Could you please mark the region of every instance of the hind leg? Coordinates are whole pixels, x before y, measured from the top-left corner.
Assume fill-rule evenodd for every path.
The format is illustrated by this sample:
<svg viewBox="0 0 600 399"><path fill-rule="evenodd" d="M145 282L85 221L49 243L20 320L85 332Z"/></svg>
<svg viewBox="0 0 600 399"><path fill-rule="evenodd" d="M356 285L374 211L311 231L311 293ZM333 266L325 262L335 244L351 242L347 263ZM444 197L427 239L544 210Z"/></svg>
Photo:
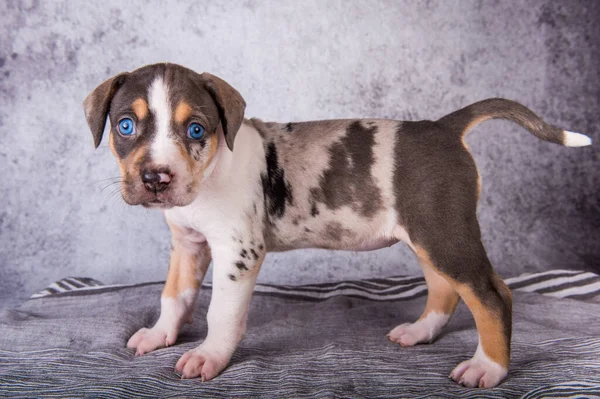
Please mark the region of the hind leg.
<svg viewBox="0 0 600 399"><path fill-rule="evenodd" d="M392 341L399 344L404 347L411 346L421 343L430 343L438 336L442 329L447 323L455 309L459 300L459 296L450 284L428 264L427 259L423 259L419 257L419 263L423 271L427 285L428 293L427 302L424 311L418 320L413 323L405 323L396 327L388 334L388 338Z"/></svg>
<svg viewBox="0 0 600 399"><path fill-rule="evenodd" d="M478 282L479 286L468 284L456 283L457 289L474 316L479 336L479 341L477 349L473 357L459 364L448 376L460 384L469 387L476 387L487 388L496 386L504 379L508 371L510 360L510 348L512 321L512 297L509 289L500 277L494 273L486 281Z"/></svg>
<svg viewBox="0 0 600 399"><path fill-rule="evenodd" d="M415 251L421 262L426 264L446 281L461 297L474 316L479 338L479 344L474 356L454 369L450 377L459 383L471 387L491 387L496 385L506 376L510 357L511 319L512 302L510 292L503 282L493 270L481 242L481 235L476 213L479 190L479 176L474 161L460 135L448 130L445 125L435 122L403 123L396 137L394 183L398 220L404 227Z"/></svg>
<svg viewBox="0 0 600 399"><path fill-rule="evenodd" d="M474 316L479 338L477 350L472 358L459 364L450 374L450 378L462 385L469 387L494 387L507 375L510 356L511 322L512 300L510 291L503 281L493 270L482 245L478 238L468 234L460 234L461 243L449 238L443 242L421 246L416 242L416 251L419 257L447 281L452 288L458 293Z"/></svg>

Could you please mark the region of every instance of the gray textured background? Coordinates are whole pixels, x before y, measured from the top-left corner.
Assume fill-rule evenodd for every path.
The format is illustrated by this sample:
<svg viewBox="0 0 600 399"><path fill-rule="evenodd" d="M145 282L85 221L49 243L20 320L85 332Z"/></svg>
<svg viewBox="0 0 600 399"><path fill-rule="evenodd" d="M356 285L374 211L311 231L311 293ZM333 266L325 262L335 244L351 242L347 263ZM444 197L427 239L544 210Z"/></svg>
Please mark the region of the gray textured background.
<svg viewBox="0 0 600 399"><path fill-rule="evenodd" d="M91 276L107 283L123 283L165 279L168 260L169 232L160 212L127 207L101 180L118 175L118 169L105 141L96 152L82 113L81 101L98 84L114 74L153 62L170 61L223 77L239 90L248 102L247 115L281 121L352 117L375 117L405 119L435 118L485 97L502 96L522 102L554 124L590 135L596 142L600 142L600 1L382 1L360 2L290 0L274 2L185 1L147 4L140 1L4 1L0 1L0 162L3 180L0 202L0 306L12 305L50 282L68 275ZM507 122L491 121L475 129L468 138L484 181L479 210L484 240L493 264L503 276L555 268L574 268L600 271L600 217L598 145L575 150L541 142ZM368 253L301 251L267 256L259 281L293 283L420 273L416 262L403 245Z"/></svg>

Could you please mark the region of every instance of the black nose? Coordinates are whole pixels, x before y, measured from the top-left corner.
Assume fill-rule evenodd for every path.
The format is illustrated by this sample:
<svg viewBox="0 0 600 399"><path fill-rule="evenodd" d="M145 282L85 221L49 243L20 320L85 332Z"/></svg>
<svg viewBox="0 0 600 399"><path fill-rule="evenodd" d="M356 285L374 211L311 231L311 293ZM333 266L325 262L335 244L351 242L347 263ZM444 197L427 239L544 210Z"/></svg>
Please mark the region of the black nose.
<svg viewBox="0 0 600 399"><path fill-rule="evenodd" d="M166 170L144 170L141 175L141 179L146 189L153 192L161 192L167 189L171 181L172 176L170 172Z"/></svg>

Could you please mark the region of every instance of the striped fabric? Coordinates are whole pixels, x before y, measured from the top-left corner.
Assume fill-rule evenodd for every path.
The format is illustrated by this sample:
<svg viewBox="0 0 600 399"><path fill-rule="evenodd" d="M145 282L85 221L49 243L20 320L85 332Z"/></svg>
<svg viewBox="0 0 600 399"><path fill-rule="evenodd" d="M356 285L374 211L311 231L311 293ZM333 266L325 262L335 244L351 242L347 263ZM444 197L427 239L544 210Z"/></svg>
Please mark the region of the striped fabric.
<svg viewBox="0 0 600 399"><path fill-rule="evenodd" d="M63 293L69 291L92 288L97 287L103 287L104 284L96 280L91 278L77 277L68 277L60 280L56 282L51 284L43 290L39 292L32 295L31 298L33 299L59 293Z"/></svg>
<svg viewBox="0 0 600 399"><path fill-rule="evenodd" d="M505 382L495 389L475 390L460 387L446 377L454 366L472 355L477 345L477 333L469 311L461 304L444 332L433 344L402 348L388 341L384 335L397 324L418 318L425 304L426 288L422 277L401 277L298 286L258 285L251 304L247 333L227 369L214 380L204 383L199 380L181 380L173 368L176 361L184 352L198 345L206 334L205 314L210 298L210 284L201 290L193 324L185 326L175 346L138 357L124 345L138 328L152 325L158 316L160 295L163 283L128 285L104 285L92 279L69 278L53 284L17 308L0 313L0 397L61 397L144 398L174 397L299 398L349 398L370 397L393 398L600 398L600 276L588 272L556 270L506 279L514 291L513 346L511 370Z"/></svg>
<svg viewBox="0 0 600 399"><path fill-rule="evenodd" d="M552 398L571 399L600 399L600 391L597 385L584 383L566 383L562 384L557 384L556 386L542 387L534 390L521 397L524 399L533 399L544 398L548 399Z"/></svg>
<svg viewBox="0 0 600 399"><path fill-rule="evenodd" d="M338 296L344 296L379 301L393 301L410 299L425 295L427 290L424 277L414 277L398 276L381 279L376 279L296 286L258 284L255 289L255 293L317 301L321 301ZM567 298L589 300L600 299L600 276L590 272L566 270L554 270L545 272L524 275L504 280L511 289L529 292L535 292L559 298ZM38 298L54 294L85 289L128 287L124 285L116 285L106 286L100 282L90 278L68 277L54 283L38 293L34 294L31 298ZM212 286L208 283L204 283L205 289Z"/></svg>

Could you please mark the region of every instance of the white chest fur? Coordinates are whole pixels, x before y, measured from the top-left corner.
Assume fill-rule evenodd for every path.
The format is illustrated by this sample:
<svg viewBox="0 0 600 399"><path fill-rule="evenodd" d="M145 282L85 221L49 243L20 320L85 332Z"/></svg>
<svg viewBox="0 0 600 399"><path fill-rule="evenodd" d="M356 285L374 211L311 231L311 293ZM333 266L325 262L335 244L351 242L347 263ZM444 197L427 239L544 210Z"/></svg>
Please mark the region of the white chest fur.
<svg viewBox="0 0 600 399"><path fill-rule="evenodd" d="M209 168L213 169L211 173L206 175L200 184L198 195L193 202L184 207L176 207L165 210L165 215L169 222L181 227L192 229L204 235L211 244L219 245L230 242L233 235L243 235L248 233L248 229L255 230L260 226L253 226L263 219L263 194L259 176L264 169L264 151L261 138L256 130L243 124L237 136L233 153L226 147L223 136L219 136L219 149L213 163Z"/></svg>

